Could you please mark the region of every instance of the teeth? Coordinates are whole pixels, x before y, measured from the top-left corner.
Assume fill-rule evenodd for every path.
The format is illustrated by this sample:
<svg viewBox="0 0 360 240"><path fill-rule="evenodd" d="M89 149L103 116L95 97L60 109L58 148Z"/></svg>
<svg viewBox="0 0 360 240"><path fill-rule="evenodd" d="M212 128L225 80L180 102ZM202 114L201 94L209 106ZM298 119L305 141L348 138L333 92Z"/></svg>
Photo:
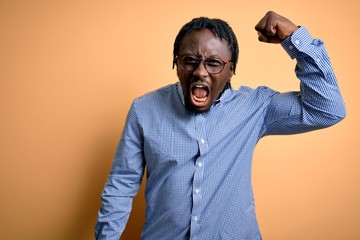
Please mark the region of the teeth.
<svg viewBox="0 0 360 240"><path fill-rule="evenodd" d="M195 96L193 96L193 99L198 102L205 102L207 98L208 97L200 98L199 98Z"/></svg>
<svg viewBox="0 0 360 240"><path fill-rule="evenodd" d="M195 87L200 88L205 88L205 86L201 85L195 85Z"/></svg>

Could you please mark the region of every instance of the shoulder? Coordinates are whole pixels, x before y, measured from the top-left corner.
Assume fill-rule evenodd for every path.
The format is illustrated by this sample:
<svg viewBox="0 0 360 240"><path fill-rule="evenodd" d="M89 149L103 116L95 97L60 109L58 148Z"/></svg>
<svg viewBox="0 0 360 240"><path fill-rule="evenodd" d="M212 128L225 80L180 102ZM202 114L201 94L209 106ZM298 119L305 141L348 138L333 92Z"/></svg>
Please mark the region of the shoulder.
<svg viewBox="0 0 360 240"><path fill-rule="evenodd" d="M147 93L134 99L132 104L132 108L139 114L145 115L150 114L159 114L164 111L168 111L169 109L177 107L177 102L180 102L177 90L176 84L172 84L165 86Z"/></svg>
<svg viewBox="0 0 360 240"><path fill-rule="evenodd" d="M146 104L150 102L162 100L165 98L169 98L168 97L173 95L173 94L176 90L176 84L171 84L166 86L165 86L155 90L149 92L145 94L134 99L133 103L136 105L141 104Z"/></svg>
<svg viewBox="0 0 360 240"><path fill-rule="evenodd" d="M280 93L266 86L259 86L255 88L253 88L246 86L241 86L238 91L237 90L239 96L245 96L243 95L250 97L260 98L264 100L270 98L275 95Z"/></svg>

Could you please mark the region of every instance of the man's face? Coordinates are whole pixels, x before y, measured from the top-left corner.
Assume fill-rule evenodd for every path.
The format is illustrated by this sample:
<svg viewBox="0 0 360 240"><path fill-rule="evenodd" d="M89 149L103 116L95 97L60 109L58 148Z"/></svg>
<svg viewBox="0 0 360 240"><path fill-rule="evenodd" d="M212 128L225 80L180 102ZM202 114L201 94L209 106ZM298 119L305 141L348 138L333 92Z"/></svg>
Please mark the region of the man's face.
<svg viewBox="0 0 360 240"><path fill-rule="evenodd" d="M220 59L228 62L231 58L231 52L228 47L228 43L225 39L221 39L214 34L210 29L202 29L200 30L196 30L185 36L180 47L179 56L190 56L190 62L193 56L200 59L201 63L192 71L182 69L179 64L181 60L177 58L177 73L184 95L186 106L192 110L198 112L208 111L212 105L220 96L226 85L230 80L233 74L232 62L225 64L224 68L220 73L212 74L207 71L203 63L203 59ZM209 71L210 65L206 65Z"/></svg>

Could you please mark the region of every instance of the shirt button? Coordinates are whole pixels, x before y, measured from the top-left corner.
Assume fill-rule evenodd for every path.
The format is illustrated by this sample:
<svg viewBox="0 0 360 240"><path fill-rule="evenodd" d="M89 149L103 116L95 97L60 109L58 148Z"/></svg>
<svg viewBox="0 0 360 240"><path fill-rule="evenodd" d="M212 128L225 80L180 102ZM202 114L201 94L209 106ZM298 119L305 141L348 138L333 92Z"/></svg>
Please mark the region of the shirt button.
<svg viewBox="0 0 360 240"><path fill-rule="evenodd" d="M205 139L203 137L201 140L202 145L203 144L205 143Z"/></svg>
<svg viewBox="0 0 360 240"><path fill-rule="evenodd" d="M199 194L200 190L198 187L196 190L195 188L195 193L198 194Z"/></svg>
<svg viewBox="0 0 360 240"><path fill-rule="evenodd" d="M199 161L198 166L200 169L203 165L203 163L201 162L200 163Z"/></svg>
<svg viewBox="0 0 360 240"><path fill-rule="evenodd" d="M199 219L197 216L194 216L193 219L196 223Z"/></svg>
<svg viewBox="0 0 360 240"><path fill-rule="evenodd" d="M295 40L295 44L299 45L300 44L300 40L296 39L298 40Z"/></svg>
<svg viewBox="0 0 360 240"><path fill-rule="evenodd" d="M289 48L291 50L295 47L292 45L290 45Z"/></svg>
<svg viewBox="0 0 360 240"><path fill-rule="evenodd" d="M321 61L319 60L321 59L317 58L314 60L318 63Z"/></svg>

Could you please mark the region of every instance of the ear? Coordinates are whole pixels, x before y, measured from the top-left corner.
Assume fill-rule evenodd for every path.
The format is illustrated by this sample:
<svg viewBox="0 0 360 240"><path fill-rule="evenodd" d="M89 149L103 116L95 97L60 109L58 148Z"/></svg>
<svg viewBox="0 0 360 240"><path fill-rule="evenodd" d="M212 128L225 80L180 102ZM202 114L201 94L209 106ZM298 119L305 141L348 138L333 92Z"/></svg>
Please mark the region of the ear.
<svg viewBox="0 0 360 240"><path fill-rule="evenodd" d="M235 76L235 68L233 63L231 63L230 68L230 74L229 78L231 78L234 74Z"/></svg>

